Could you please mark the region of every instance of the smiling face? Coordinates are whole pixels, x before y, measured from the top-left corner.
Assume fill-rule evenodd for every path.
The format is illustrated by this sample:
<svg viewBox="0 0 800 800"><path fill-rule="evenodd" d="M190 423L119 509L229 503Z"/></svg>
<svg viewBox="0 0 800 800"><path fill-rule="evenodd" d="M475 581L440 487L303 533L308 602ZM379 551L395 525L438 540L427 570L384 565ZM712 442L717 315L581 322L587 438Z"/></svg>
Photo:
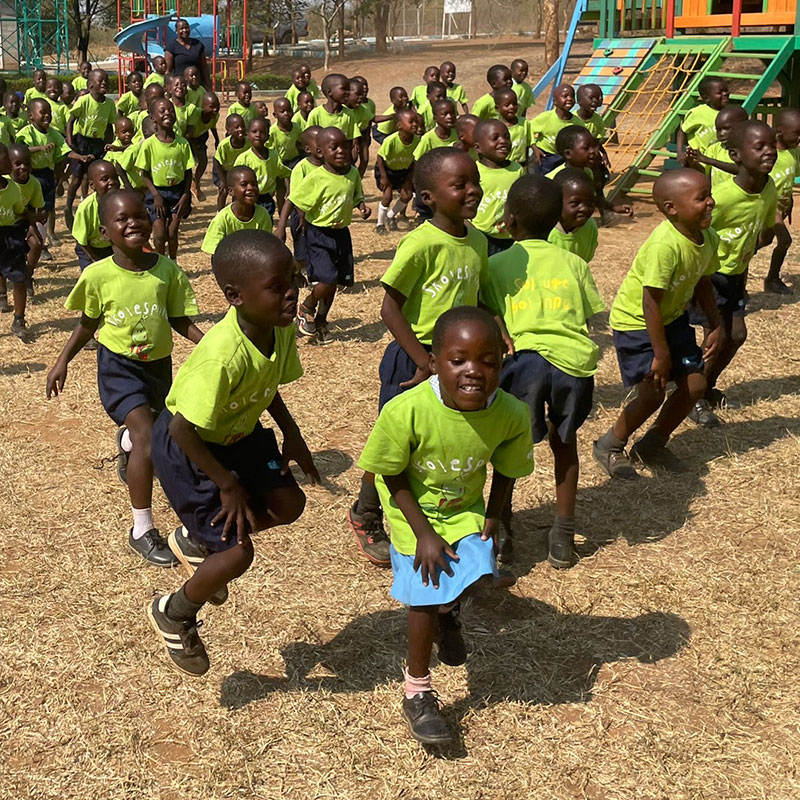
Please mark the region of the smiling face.
<svg viewBox="0 0 800 800"><path fill-rule="evenodd" d="M249 106L252 96L252 89L249 83L241 83L237 85L236 93L237 101L244 106Z"/></svg>
<svg viewBox="0 0 800 800"><path fill-rule="evenodd" d="M162 75L166 74L167 68L167 64L165 59L161 56L155 56L152 61L154 70L159 74Z"/></svg>
<svg viewBox="0 0 800 800"><path fill-rule="evenodd" d="M569 85L564 85L557 87L553 94L553 105L564 111L569 111L575 104L575 95L573 87Z"/></svg>
<svg viewBox="0 0 800 800"><path fill-rule="evenodd" d="M456 220L460 219L465 220L475 218L482 196L482 192L477 165L467 154L454 152L453 156L446 159L438 171L432 188L422 190L420 194L424 202L447 219Z"/></svg>
<svg viewBox="0 0 800 800"><path fill-rule="evenodd" d="M12 92L5 98L5 109L7 114L12 117L17 117L19 113L21 105L21 101L19 97L16 93Z"/></svg>
<svg viewBox="0 0 800 800"><path fill-rule="evenodd" d="M80 64L79 69L79 73L82 77L87 78L91 70L91 64L85 61Z"/></svg>
<svg viewBox="0 0 800 800"><path fill-rule="evenodd" d="M15 182L23 184L27 183L31 173L31 161L30 154L27 148L16 146L9 151L10 167L10 174Z"/></svg>
<svg viewBox="0 0 800 800"><path fill-rule="evenodd" d="M731 130L735 125L748 121L748 116L745 110L738 106L729 106L722 110L717 116L715 123L715 127L718 140L723 144L727 144L728 138Z"/></svg>
<svg viewBox="0 0 800 800"><path fill-rule="evenodd" d="M731 157L751 174L767 175L773 169L777 156L775 133L764 123L750 123L741 139L741 145L737 148L731 147Z"/></svg>
<svg viewBox="0 0 800 800"><path fill-rule="evenodd" d="M526 61L519 59L512 62L511 67L512 78L518 83L523 83L527 78L529 70L529 66Z"/></svg>
<svg viewBox="0 0 800 800"><path fill-rule="evenodd" d="M174 126L176 118L174 107L171 101L165 98L158 98L152 102L150 116L157 129L172 130Z"/></svg>
<svg viewBox="0 0 800 800"><path fill-rule="evenodd" d="M326 128L317 136L317 156L321 161L337 170L342 170L349 165L351 149L343 132L336 128Z"/></svg>
<svg viewBox="0 0 800 800"><path fill-rule="evenodd" d="M132 73L128 79L128 88L134 96L138 97L141 95L143 88L143 79L140 73Z"/></svg>
<svg viewBox="0 0 800 800"><path fill-rule="evenodd" d="M497 112L502 119L509 122L516 120L518 109L518 100L516 94L512 91L502 90L498 95L496 102L496 108Z"/></svg>
<svg viewBox="0 0 800 800"><path fill-rule="evenodd" d="M247 138L253 148L259 151L262 150L269 136L269 125L268 121L262 118L255 118L249 124Z"/></svg>
<svg viewBox="0 0 800 800"><path fill-rule="evenodd" d="M236 146L240 147L245 137L245 132L244 121L240 114L234 114L227 117L225 125L226 132Z"/></svg>
<svg viewBox="0 0 800 800"><path fill-rule="evenodd" d="M214 95L205 95L202 101L202 112L208 116L210 116L219 112L219 99Z"/></svg>
<svg viewBox="0 0 800 800"><path fill-rule="evenodd" d="M52 121L52 113L49 103L41 99L31 102L29 106L28 117L31 122L38 130L46 132L49 128Z"/></svg>
<svg viewBox="0 0 800 800"><path fill-rule="evenodd" d="M33 80L34 86L36 90L43 93L45 90L47 78L46 72L43 70L36 70L33 76Z"/></svg>
<svg viewBox="0 0 800 800"><path fill-rule="evenodd" d="M291 125L292 109L290 102L285 98L280 98L273 103L273 110L276 121L280 124L287 127Z"/></svg>
<svg viewBox="0 0 800 800"><path fill-rule="evenodd" d="M660 206L664 214L675 223L690 231L695 231L709 228L714 205L709 178L704 174L691 170L686 169L681 171L680 175L673 180L669 192Z"/></svg>
<svg viewBox="0 0 800 800"><path fill-rule="evenodd" d="M489 81L493 91L497 91L503 89L511 88L513 83L511 70L505 68L503 69L498 69L491 74Z"/></svg>
<svg viewBox="0 0 800 800"><path fill-rule="evenodd" d="M62 89L61 81L57 78L49 78L46 83L45 92L50 99L55 102L59 101L61 99Z"/></svg>
<svg viewBox="0 0 800 800"><path fill-rule="evenodd" d="M88 88L91 94L96 97L105 96L108 90L108 78L107 73L103 70L93 70L90 74L88 80Z"/></svg>
<svg viewBox="0 0 800 800"><path fill-rule="evenodd" d="M444 404L450 408L466 412L484 409L491 395L497 390L502 359L499 335L488 329L488 323L477 320L466 320L452 324L446 331L437 352L431 354L431 371L439 376L440 390Z"/></svg>
<svg viewBox="0 0 800 800"><path fill-rule="evenodd" d="M433 66L429 66L424 72L423 79L426 84L431 82L440 80L440 72L438 67Z"/></svg>
<svg viewBox="0 0 800 800"><path fill-rule="evenodd" d="M298 97L297 101L298 105L298 108L302 113L307 115L314 108L314 100L312 95L307 92L302 92Z"/></svg>
<svg viewBox="0 0 800 800"><path fill-rule="evenodd" d="M121 144L126 147L131 143L134 133L134 127L132 121L126 117L119 117L115 123L115 133Z"/></svg>
<svg viewBox="0 0 800 800"><path fill-rule="evenodd" d="M67 105L71 105L73 101L75 96L75 92L74 88L71 83L67 82L63 84L61 100Z"/></svg>
<svg viewBox="0 0 800 800"><path fill-rule="evenodd" d="M448 86L452 86L456 76L456 66L451 62L445 62L440 67L440 80Z"/></svg>
<svg viewBox="0 0 800 800"><path fill-rule="evenodd" d="M349 96L350 86L349 82L345 79L338 79L330 81L326 90L326 96L335 104L339 105L346 104Z"/></svg>
<svg viewBox="0 0 800 800"><path fill-rule="evenodd" d="M247 207L254 206L257 200L259 192L258 183L256 176L253 170L248 168L234 168L229 174L227 181L228 192L231 196L233 201Z"/></svg>
<svg viewBox="0 0 800 800"><path fill-rule="evenodd" d="M181 76L175 75L170 84L170 89L172 97L180 101L186 100L187 86L185 79Z"/></svg>
<svg viewBox="0 0 800 800"><path fill-rule="evenodd" d="M89 181L99 196L103 196L109 191L113 189L119 189L119 179L114 165L109 162L102 160L92 162L88 171Z"/></svg>
<svg viewBox="0 0 800 800"><path fill-rule="evenodd" d="M797 148L800 143L800 113L796 112L783 114L776 128L776 134L785 149L792 149Z"/></svg>
<svg viewBox="0 0 800 800"><path fill-rule="evenodd" d="M571 166L579 168L593 167L597 163L599 154L599 148L595 139L588 131L580 135L576 136L572 147L564 151L564 157L566 162Z"/></svg>
<svg viewBox="0 0 800 800"><path fill-rule="evenodd" d="M104 202L100 231L112 244L116 248L127 252L140 251L148 245L152 228L149 215L142 199L137 193L131 190L122 190L113 193Z"/></svg>
<svg viewBox="0 0 800 800"><path fill-rule="evenodd" d="M176 24L176 37L182 41L187 41L190 37L190 27L189 23L185 20L181 19Z"/></svg>
<svg viewBox="0 0 800 800"><path fill-rule="evenodd" d="M588 182L565 183L562 188L563 200L561 218L562 226L568 231L581 227L590 219L594 211L596 202L594 187Z"/></svg>
<svg viewBox="0 0 800 800"><path fill-rule="evenodd" d="M500 120L481 123L477 128L475 134L475 144L480 155L485 158L495 163L500 163L506 161L511 148L511 142L509 130Z"/></svg>
<svg viewBox="0 0 800 800"><path fill-rule="evenodd" d="M393 106L396 110L407 107L409 103L409 98L407 92L404 88L399 88L393 92L390 99L391 99Z"/></svg>
<svg viewBox="0 0 800 800"><path fill-rule="evenodd" d="M274 327L286 327L292 324L297 314L297 291L293 281L293 260L290 252L286 250L277 258L273 257L268 264L259 264L248 269L242 277L237 286L224 287L227 298L245 320L263 329Z"/></svg>

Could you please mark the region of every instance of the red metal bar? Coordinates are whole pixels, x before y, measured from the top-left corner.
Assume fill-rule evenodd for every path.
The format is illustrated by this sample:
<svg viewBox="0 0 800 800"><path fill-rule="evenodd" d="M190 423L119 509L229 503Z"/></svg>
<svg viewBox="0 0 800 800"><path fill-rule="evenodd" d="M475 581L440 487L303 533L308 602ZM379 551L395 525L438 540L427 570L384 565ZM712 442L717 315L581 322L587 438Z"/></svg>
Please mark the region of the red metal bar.
<svg viewBox="0 0 800 800"><path fill-rule="evenodd" d="M243 80L249 57L249 50L247 34L247 19L248 13L247 4L247 0L243 0L243 29L242 33L243 65L241 80Z"/></svg>
<svg viewBox="0 0 800 800"><path fill-rule="evenodd" d="M666 5L666 38L673 38L675 31L675 0L667 0Z"/></svg>
<svg viewBox="0 0 800 800"><path fill-rule="evenodd" d="M742 0L733 0L731 33L734 38L740 36L742 7Z"/></svg>

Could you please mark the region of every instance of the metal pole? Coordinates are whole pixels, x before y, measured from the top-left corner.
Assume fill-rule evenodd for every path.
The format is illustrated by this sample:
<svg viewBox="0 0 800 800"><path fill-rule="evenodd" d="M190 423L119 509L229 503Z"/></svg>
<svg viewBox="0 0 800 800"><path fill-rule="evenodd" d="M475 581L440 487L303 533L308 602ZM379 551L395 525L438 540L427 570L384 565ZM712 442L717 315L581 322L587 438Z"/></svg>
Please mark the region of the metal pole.
<svg viewBox="0 0 800 800"><path fill-rule="evenodd" d="M675 26L675 0L667 0L666 38L674 38Z"/></svg>
<svg viewBox="0 0 800 800"><path fill-rule="evenodd" d="M733 0L731 33L734 38L738 37L740 34L742 7L742 0Z"/></svg>

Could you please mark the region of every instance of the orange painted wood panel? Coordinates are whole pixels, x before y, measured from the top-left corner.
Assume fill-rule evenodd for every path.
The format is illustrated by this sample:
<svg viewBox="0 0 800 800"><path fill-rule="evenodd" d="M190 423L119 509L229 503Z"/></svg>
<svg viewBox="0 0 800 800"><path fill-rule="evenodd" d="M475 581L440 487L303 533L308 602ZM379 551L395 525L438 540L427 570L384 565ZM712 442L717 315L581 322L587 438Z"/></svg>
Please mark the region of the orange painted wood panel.
<svg viewBox="0 0 800 800"><path fill-rule="evenodd" d="M742 14L741 23L743 27L754 26L787 25L795 23L795 13L793 9L788 11ZM716 15L704 15L690 16L684 14L675 18L675 23L677 28L702 27L730 27L732 23L732 14Z"/></svg>

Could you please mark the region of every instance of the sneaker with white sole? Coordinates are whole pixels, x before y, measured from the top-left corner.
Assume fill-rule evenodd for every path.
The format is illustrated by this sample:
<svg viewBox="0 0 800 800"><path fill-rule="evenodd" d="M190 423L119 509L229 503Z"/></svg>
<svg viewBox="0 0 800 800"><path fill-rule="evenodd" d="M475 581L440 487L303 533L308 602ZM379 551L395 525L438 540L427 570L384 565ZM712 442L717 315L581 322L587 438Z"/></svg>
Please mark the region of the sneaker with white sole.
<svg viewBox="0 0 800 800"><path fill-rule="evenodd" d="M166 608L171 595L163 595L154 599L146 608L147 615L153 627L166 649L173 666L183 673L196 677L204 675L210 667L208 656L204 645L197 632L202 623L195 620L174 620L166 614Z"/></svg>
<svg viewBox="0 0 800 800"><path fill-rule="evenodd" d="M185 526L179 526L168 536L168 546L183 567L189 578L193 576L194 572L212 552L193 540ZM207 601L216 606L224 604L228 598L228 587L223 587Z"/></svg>

